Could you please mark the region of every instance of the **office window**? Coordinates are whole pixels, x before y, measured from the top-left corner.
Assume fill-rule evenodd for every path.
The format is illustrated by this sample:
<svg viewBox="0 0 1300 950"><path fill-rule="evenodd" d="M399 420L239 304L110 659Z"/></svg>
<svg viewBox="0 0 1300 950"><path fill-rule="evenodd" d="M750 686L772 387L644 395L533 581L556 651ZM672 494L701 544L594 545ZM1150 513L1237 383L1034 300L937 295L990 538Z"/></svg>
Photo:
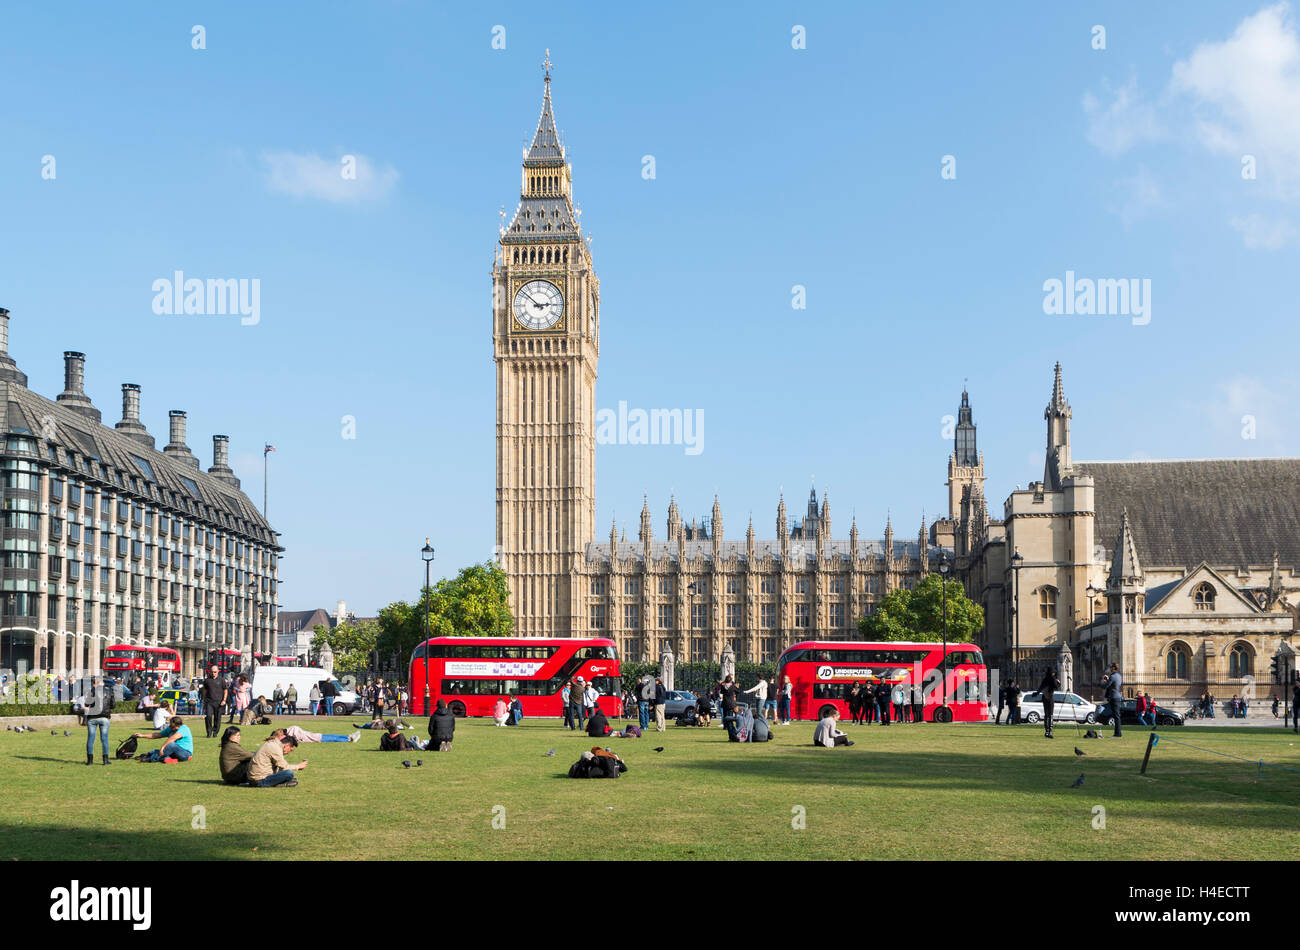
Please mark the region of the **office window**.
<svg viewBox="0 0 1300 950"><path fill-rule="evenodd" d="M595 629L604 629L605 625L605 605L601 604L597 604L591 606L591 626Z"/></svg>
<svg viewBox="0 0 1300 950"><path fill-rule="evenodd" d="M692 627L697 629L708 627L708 608L706 604L692 604L691 614L692 616Z"/></svg>
<svg viewBox="0 0 1300 950"><path fill-rule="evenodd" d="M768 575L764 575L760 581L760 592L764 594L774 594L776 591L776 580L774 576Z"/></svg>
<svg viewBox="0 0 1300 950"><path fill-rule="evenodd" d="M624 582L624 594L631 596L639 596L640 592L640 582L639 578L627 578Z"/></svg>

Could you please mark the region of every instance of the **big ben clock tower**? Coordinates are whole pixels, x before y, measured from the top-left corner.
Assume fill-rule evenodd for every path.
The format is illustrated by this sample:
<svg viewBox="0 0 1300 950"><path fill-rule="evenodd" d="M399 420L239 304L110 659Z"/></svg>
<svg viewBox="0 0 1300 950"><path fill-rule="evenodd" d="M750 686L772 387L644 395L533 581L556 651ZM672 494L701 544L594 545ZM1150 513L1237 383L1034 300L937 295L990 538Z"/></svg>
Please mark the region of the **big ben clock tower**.
<svg viewBox="0 0 1300 950"><path fill-rule="evenodd" d="M549 50L541 115L532 144L524 153L520 202L511 222L502 229L493 270L493 343L496 372L496 541L510 590L510 604L519 636L568 636L585 626L578 580L588 543L594 540L595 453L594 422L599 330L599 282L573 206L570 169L555 126L550 91Z"/></svg>

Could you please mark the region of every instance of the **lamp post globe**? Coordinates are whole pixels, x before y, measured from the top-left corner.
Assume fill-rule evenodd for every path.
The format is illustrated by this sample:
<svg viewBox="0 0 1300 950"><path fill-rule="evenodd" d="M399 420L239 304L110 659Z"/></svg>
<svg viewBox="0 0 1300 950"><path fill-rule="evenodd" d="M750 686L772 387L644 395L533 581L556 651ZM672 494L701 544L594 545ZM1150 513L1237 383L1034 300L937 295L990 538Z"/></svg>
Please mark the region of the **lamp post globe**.
<svg viewBox="0 0 1300 950"><path fill-rule="evenodd" d="M428 644L429 636L429 614L428 593L430 585L430 576L431 564L434 559L435 553L426 536L426 542L421 551L421 557L426 567L426 576L423 594L421 599L424 615L425 641L423 645L424 663L423 714L427 716L431 714L430 709L430 698L429 659L430 649Z"/></svg>

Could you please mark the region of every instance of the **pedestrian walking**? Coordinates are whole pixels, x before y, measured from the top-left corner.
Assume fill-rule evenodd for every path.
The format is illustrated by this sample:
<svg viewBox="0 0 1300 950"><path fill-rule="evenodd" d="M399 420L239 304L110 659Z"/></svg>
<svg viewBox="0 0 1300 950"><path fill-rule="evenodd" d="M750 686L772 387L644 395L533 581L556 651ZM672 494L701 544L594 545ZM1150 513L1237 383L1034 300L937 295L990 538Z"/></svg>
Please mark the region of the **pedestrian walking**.
<svg viewBox="0 0 1300 950"><path fill-rule="evenodd" d="M1112 663L1108 674L1102 684L1107 702L1109 706L1114 725L1114 737L1122 737L1122 686L1123 680L1119 670L1118 664Z"/></svg>
<svg viewBox="0 0 1300 950"><path fill-rule="evenodd" d="M666 731L665 714L666 691L662 683L662 679L657 677L655 681L654 708L654 714L656 726L656 731L662 732Z"/></svg>
<svg viewBox="0 0 1300 950"><path fill-rule="evenodd" d="M285 692L285 701L289 715L296 715L296 710L298 699L298 692L295 685L291 683L289 687Z"/></svg>
<svg viewBox="0 0 1300 950"><path fill-rule="evenodd" d="M1020 703L1021 689L1017 681L1012 679L1007 686L1008 725L1018 725L1020 722Z"/></svg>
<svg viewBox="0 0 1300 950"><path fill-rule="evenodd" d="M1007 704L1007 683L1000 683L998 686L998 713L997 718L993 720L993 725L998 726L1002 725L1002 710L1006 708ZM1007 724L1011 725L1011 717L1007 716Z"/></svg>
<svg viewBox="0 0 1300 950"><path fill-rule="evenodd" d="M312 716L317 716L321 698L321 691L318 684L313 683L309 693L309 703Z"/></svg>
<svg viewBox="0 0 1300 950"><path fill-rule="evenodd" d="M777 714L778 720L785 725L790 725L792 717L791 712L793 693L793 685L789 675L783 677L783 681L780 687L780 693Z"/></svg>
<svg viewBox="0 0 1300 950"><path fill-rule="evenodd" d="M650 711L655 695L655 680L646 673L641 679L639 686L640 691L638 701L639 726L643 732L648 728Z"/></svg>
<svg viewBox="0 0 1300 950"><path fill-rule="evenodd" d="M1056 691L1060 689L1060 682L1055 669L1049 666L1046 670L1038 688L1042 698L1045 738L1053 738L1053 717Z"/></svg>
<svg viewBox="0 0 1300 950"><path fill-rule="evenodd" d="M227 699L227 692L222 679L218 676L218 667L212 666L203 681L200 690L204 705L205 715L205 726L207 738L216 738L220 732L222 711Z"/></svg>

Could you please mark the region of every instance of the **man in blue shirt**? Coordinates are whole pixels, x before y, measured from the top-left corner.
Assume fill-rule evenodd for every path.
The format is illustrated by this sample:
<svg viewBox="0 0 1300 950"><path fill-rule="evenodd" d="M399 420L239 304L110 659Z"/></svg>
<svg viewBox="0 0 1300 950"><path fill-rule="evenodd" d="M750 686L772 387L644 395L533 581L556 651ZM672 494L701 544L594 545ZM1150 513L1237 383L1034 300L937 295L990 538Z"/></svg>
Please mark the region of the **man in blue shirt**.
<svg viewBox="0 0 1300 950"><path fill-rule="evenodd" d="M171 763L188 761L194 753L192 735L188 727L184 725L181 717L175 716L169 720L168 725L156 733L134 733L135 738L162 739L173 737L159 750L153 750L146 755L141 757L141 761L154 762L161 761Z"/></svg>

